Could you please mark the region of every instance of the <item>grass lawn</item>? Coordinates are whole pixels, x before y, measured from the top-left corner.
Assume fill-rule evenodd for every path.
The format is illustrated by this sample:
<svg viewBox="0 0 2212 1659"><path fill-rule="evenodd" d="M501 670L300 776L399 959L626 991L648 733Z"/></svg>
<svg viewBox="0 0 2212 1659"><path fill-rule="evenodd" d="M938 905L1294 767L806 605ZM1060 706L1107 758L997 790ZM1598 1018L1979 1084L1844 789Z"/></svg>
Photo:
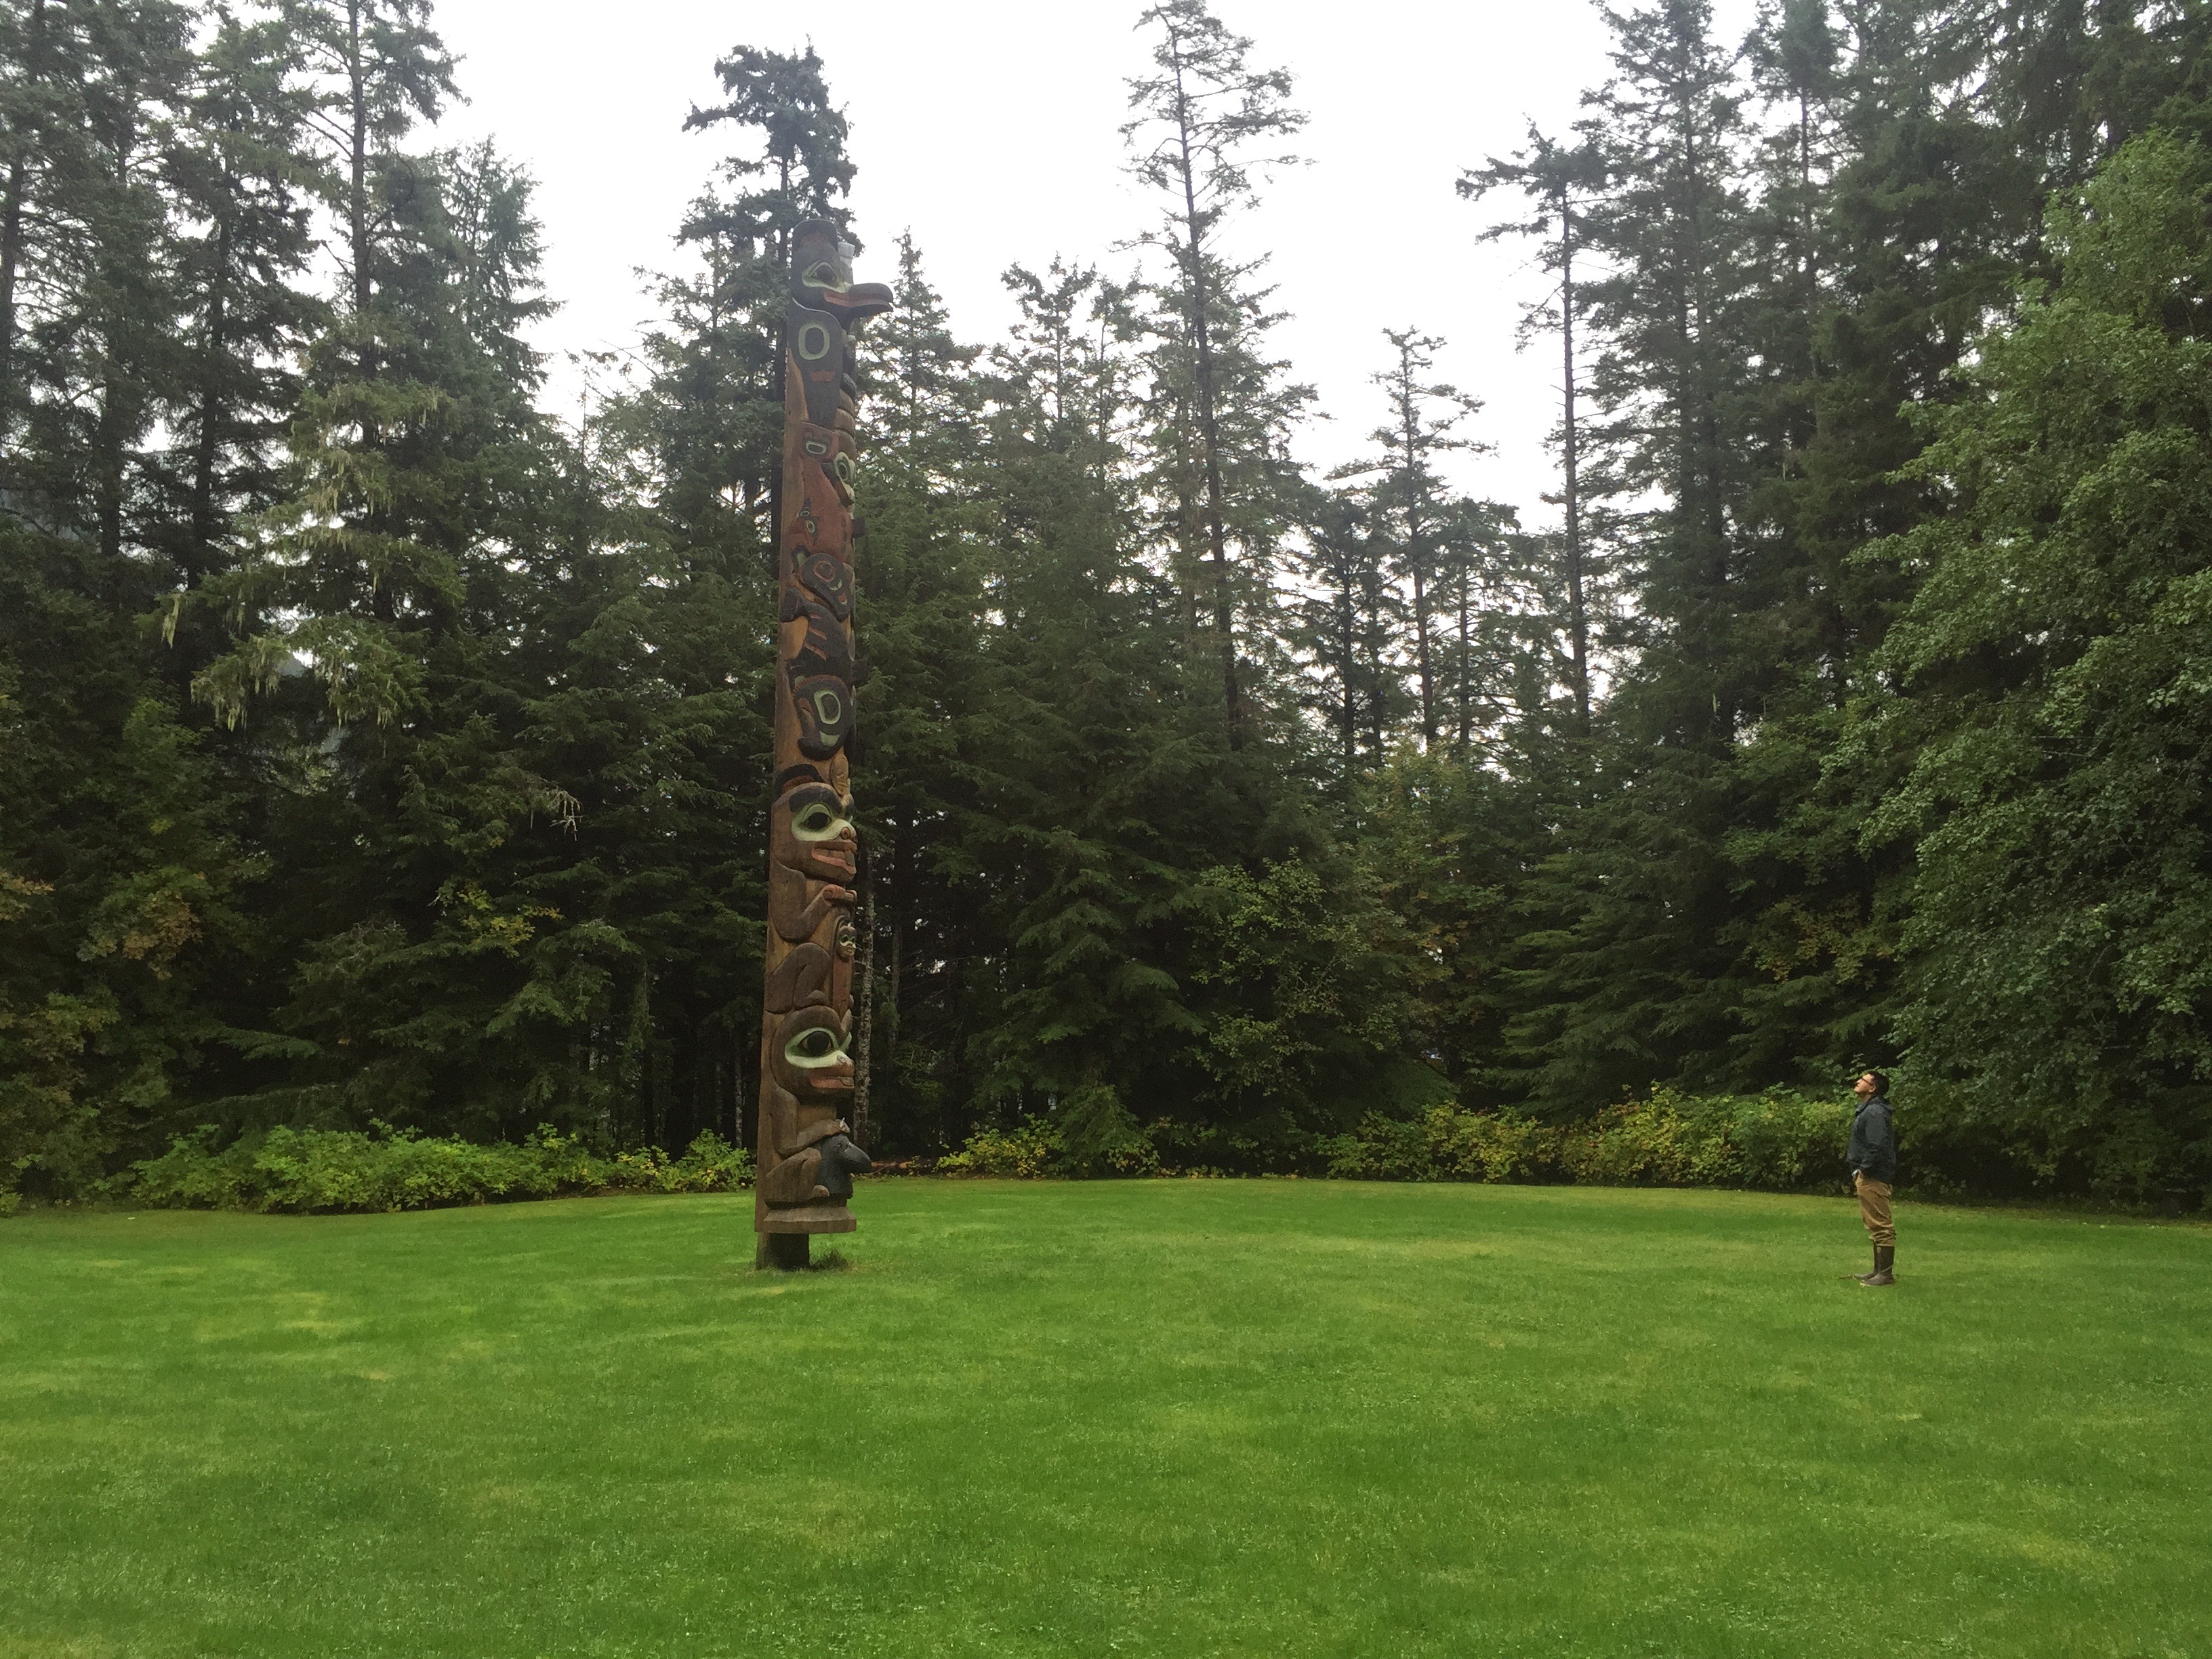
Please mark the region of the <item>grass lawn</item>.
<svg viewBox="0 0 2212 1659"><path fill-rule="evenodd" d="M370 1218L36 1214L0 1224L0 1659L170 1656L2207 1656L2212 1639L2212 1230L1901 1206L1900 1286L1868 1292L1837 1276L1865 1265L1855 1207L1844 1200L1673 1192L1218 1182L1030 1185L889 1181L863 1186L847 1273L755 1274L748 1197L625 1198Z"/></svg>

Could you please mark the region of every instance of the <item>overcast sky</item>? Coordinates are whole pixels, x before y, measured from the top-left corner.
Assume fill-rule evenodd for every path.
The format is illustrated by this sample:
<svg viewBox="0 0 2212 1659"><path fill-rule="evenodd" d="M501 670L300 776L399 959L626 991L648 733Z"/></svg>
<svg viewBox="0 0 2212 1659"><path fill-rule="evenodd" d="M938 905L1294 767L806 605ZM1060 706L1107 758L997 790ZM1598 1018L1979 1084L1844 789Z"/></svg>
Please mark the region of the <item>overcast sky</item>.
<svg viewBox="0 0 2212 1659"><path fill-rule="evenodd" d="M860 279L889 280L895 237L910 228L963 339L995 339L1012 316L999 274L1016 261L1040 269L1055 255L1121 270L1134 256L1113 251L1152 221L1154 207L1123 173L1127 80L1148 67L1136 0L846 0L834 7L673 0L440 0L436 16L471 101L442 124L444 143L489 136L535 174L548 242L547 287L563 308L537 337L550 352L627 347L650 312L635 270L675 266L674 228L725 149L723 135L681 131L690 106L718 100L713 61L737 44L794 51L811 37L850 125ZM1287 67L1310 123L1296 144L1309 162L1279 176L1229 235L1239 256L1265 253L1287 320L1274 337L1326 416L1301 439L1303 458L1324 468L1358 453L1381 416L1382 329L1413 326L1447 339L1438 373L1486 404L1468 430L1495 449L1457 465L1461 487L1518 504L1532 526L1554 517L1536 498L1554 486L1541 442L1557 406L1555 348L1514 350L1518 309L1547 287L1523 246L1477 244L1492 212L1454 195L1460 171L1518 147L1530 119L1558 131L1575 117L1579 92L1605 77L1606 32L1595 6L1572 0L1540 3L1217 0L1217 15L1255 41L1255 64ZM1731 37L1748 25L1753 0L1720 0L1719 16Z"/></svg>

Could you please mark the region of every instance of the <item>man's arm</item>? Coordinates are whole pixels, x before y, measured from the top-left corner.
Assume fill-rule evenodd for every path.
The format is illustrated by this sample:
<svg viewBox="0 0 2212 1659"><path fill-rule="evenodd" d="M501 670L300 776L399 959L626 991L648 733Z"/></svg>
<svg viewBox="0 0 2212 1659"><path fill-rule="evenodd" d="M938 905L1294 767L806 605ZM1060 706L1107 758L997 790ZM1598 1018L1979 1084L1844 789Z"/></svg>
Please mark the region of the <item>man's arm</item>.
<svg viewBox="0 0 2212 1659"><path fill-rule="evenodd" d="M1894 1170L1897 1152L1893 1111L1886 1107L1879 1115L1879 1122L1875 1133L1877 1154Z"/></svg>

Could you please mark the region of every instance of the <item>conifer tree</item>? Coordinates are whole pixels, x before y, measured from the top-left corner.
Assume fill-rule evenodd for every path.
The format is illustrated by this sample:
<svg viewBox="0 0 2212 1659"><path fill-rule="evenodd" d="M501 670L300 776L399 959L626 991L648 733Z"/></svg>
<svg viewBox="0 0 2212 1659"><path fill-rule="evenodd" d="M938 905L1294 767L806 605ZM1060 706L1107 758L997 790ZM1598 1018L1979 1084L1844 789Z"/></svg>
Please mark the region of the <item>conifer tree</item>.
<svg viewBox="0 0 2212 1659"><path fill-rule="evenodd" d="M986 664L971 739L977 796L963 844L938 855L961 890L963 927L949 940L957 981L945 990L972 1021L969 1054L950 1057L985 1101L1003 1112L1045 1114L1079 1101L1084 1136L1097 1151L1119 1142L1164 1079L1160 1049L1196 1026L1155 944L1185 884L1188 856L1173 833L1212 793L1207 744L1189 728L1193 710L1176 693L1176 625L1166 594L1138 560L1135 506L1123 449L1134 387L1119 296L1091 270L1010 273L1024 320L994 359L984 477L999 503L984 601L995 621L980 644Z"/></svg>
<svg viewBox="0 0 2212 1659"><path fill-rule="evenodd" d="M680 307L688 325L673 371L683 376L698 431L686 483L694 515L708 521L720 512L735 512L763 548L773 549L774 498L780 484L782 382L781 327L788 287L789 237L809 217L847 223L843 201L855 172L845 149L848 124L832 103L821 59L811 46L794 55L740 46L714 64L727 101L690 112L686 131L732 130L738 147L720 166L731 193L705 195L694 204L680 240L700 248L706 269L701 276L670 287L663 297Z"/></svg>
<svg viewBox="0 0 2212 1659"><path fill-rule="evenodd" d="M197 227L177 238L175 293L182 332L174 387L165 403L175 442L162 460L163 532L156 538L184 587L190 588L229 563L237 520L268 507L276 497L283 432L300 392L292 356L328 321L325 307L307 285L313 244L307 153L313 92L300 76L299 44L277 17L247 23L223 15L198 58L187 105L165 166L180 211ZM204 665L204 653L189 647L180 653L186 672Z"/></svg>
<svg viewBox="0 0 2212 1659"><path fill-rule="evenodd" d="M1354 490L1339 489L1321 499L1303 531L1291 638L1311 677L1307 707L1331 735L1335 796L1346 807L1353 797L1352 784L1363 769L1380 760L1407 709L1404 677L1396 656L1404 623L1402 599L1388 569L1389 542L1370 526L1367 505Z"/></svg>
<svg viewBox="0 0 2212 1659"><path fill-rule="evenodd" d="M942 1024L908 1019L915 963L941 959L962 896L946 885L934 850L957 834L975 800L964 778L969 724L976 714L982 540L994 520L977 480L976 452L982 440L985 388L976 347L959 343L910 235L899 239L896 310L872 322L862 339L867 464L865 538L860 548L860 641L872 675L859 693L862 712L855 761L856 793L863 802L862 957L855 994L856 1113L864 1074L868 1112L901 1139L937 1133L924 1105L941 1060Z"/></svg>
<svg viewBox="0 0 2212 1659"><path fill-rule="evenodd" d="M1604 783L1524 896L1535 926L1516 979L1520 1006L1506 1025L1509 1072L1550 1110L1676 1074L1710 1083L1726 1076L1734 1030L1729 1012L1744 974L1722 846L1735 814L1736 738L1756 713L1765 675L1738 508L1753 459L1746 435L1752 368L1744 337L1747 214L1741 88L1701 0L1662 0L1634 13L1611 13L1615 77L1586 98L1604 145L1605 191L1582 220L1605 270L1583 289L1596 345L1584 483L1593 495L1615 497L1642 638L1607 712L1611 751L1600 757Z"/></svg>
<svg viewBox="0 0 2212 1659"><path fill-rule="evenodd" d="M434 120L447 101L458 96L453 61L430 23L433 0L280 0L283 27L301 52L315 86L311 125L335 161L337 202L344 216L347 274L351 314L364 319L371 309L375 283L379 223L387 209L377 174L380 158L389 156L418 122Z"/></svg>
<svg viewBox="0 0 2212 1659"><path fill-rule="evenodd" d="M1366 492L1369 521L1386 531L1393 544L1392 574L1409 589L1412 658L1421 742L1425 750L1436 747L1439 727L1439 648L1434 636L1447 524L1452 511L1436 467L1439 456L1480 447L1456 432L1462 422L1480 409L1481 402L1444 383L1424 381L1443 341L1413 331L1384 330L1397 361L1370 379L1385 392L1389 419L1369 435L1377 458L1345 469L1339 476L1373 479Z"/></svg>
<svg viewBox="0 0 2212 1659"><path fill-rule="evenodd" d="M1576 345L1576 327L1584 318L1589 299L1577 289L1577 257L1584 252L1589 235L1579 216L1605 186L1606 159L1592 124L1585 122L1571 144L1552 139L1531 125L1527 149L1510 159L1490 158L1483 167L1463 172L1455 186L1462 198L1477 201L1499 187L1516 189L1528 199L1529 217L1492 226L1483 234L1486 241L1513 234L1540 237L1539 261L1559 279L1554 294L1525 309L1517 332L1522 346L1538 331L1556 330L1561 343L1560 420L1553 434L1560 458L1561 578L1575 738L1586 744L1591 737L1593 609L1603 568L1593 556L1582 487L1583 429L1579 400L1583 375Z"/></svg>
<svg viewBox="0 0 2212 1659"><path fill-rule="evenodd" d="M1286 71L1251 67L1251 40L1231 33L1200 0L1167 0L1143 13L1138 27L1158 34L1152 54L1156 74L1130 82L1130 106L1139 113L1122 131L1135 151L1130 169L1139 180L1164 196L1163 228L1152 240L1168 249L1176 264L1171 303L1182 343L1188 356L1190 450L1197 479L1177 493L1186 543L1201 529L1227 727L1232 746L1244 742L1246 720L1235 624L1238 586L1228 552L1231 527L1230 465L1225 454L1224 346L1238 303L1230 286L1253 267L1231 268L1218 247L1224 219L1255 201L1255 170L1296 160L1286 154L1256 157L1253 149L1297 133L1306 118L1288 105L1291 81Z"/></svg>

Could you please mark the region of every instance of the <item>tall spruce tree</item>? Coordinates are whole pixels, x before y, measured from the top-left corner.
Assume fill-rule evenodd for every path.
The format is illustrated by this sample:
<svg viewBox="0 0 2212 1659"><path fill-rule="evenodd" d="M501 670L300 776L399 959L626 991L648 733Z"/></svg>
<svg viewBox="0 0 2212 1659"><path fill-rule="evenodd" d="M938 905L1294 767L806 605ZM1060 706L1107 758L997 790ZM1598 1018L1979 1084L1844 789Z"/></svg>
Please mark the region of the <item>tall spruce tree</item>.
<svg viewBox="0 0 2212 1659"><path fill-rule="evenodd" d="M1389 417L1369 435L1376 458L1343 468L1339 477L1370 478L1366 495L1367 519L1390 538L1392 574L1409 592L1410 651L1420 739L1424 748L1435 748L1438 739L1442 647L1436 638L1447 532L1454 510L1437 468L1441 456L1476 447L1474 441L1458 434L1459 427L1481 404L1448 384L1424 381L1443 341L1413 331L1384 330L1396 362L1370 379L1385 392Z"/></svg>
<svg viewBox="0 0 2212 1659"><path fill-rule="evenodd" d="M1306 709L1328 732L1332 793L1340 807L1350 808L1358 774L1384 756L1409 706L1397 647L1404 634L1403 600L1389 569L1389 541L1371 526L1367 504L1354 489L1338 489L1321 497L1303 528L1290 638L1309 672Z"/></svg>
<svg viewBox="0 0 2212 1659"><path fill-rule="evenodd" d="M201 50L165 170L178 207L194 228L178 238L174 285L180 325L180 359L164 412L175 440L162 462L161 529L154 539L187 590L231 562L239 521L271 506L278 492L283 432L301 390L293 357L328 322L328 310L307 284L314 244L311 188L321 170L307 165L313 94L301 72L300 44L280 17L246 21L224 15ZM195 641L179 653L185 673L205 665L207 648Z"/></svg>
<svg viewBox="0 0 2212 1659"><path fill-rule="evenodd" d="M722 104L692 109L684 124L687 131L731 131L739 146L720 166L730 191L701 197L684 224L681 240L701 249L705 271L667 291L686 316L681 363L668 366L687 380L700 453L687 460L688 511L704 524L733 513L773 562L775 499L780 487L783 360L781 343L793 230L810 217L847 223L843 200L855 173L846 150L848 123L832 104L822 62L811 47L793 55L740 46L714 65L727 99Z"/></svg>
<svg viewBox="0 0 2212 1659"><path fill-rule="evenodd" d="M951 1051L942 976L929 965L946 959L967 894L946 881L938 849L958 836L976 803L969 781L969 725L977 712L984 542L996 519L976 477L987 392L977 348L958 343L910 235L899 240L896 310L872 323L863 339L867 464L858 628L872 678L860 690L861 717L854 769L863 836L861 978L856 988L856 1060L866 1056L866 1107L878 1146L925 1146L945 1137L940 1093Z"/></svg>
<svg viewBox="0 0 2212 1659"><path fill-rule="evenodd" d="M1606 185L1606 157L1594 124L1584 122L1572 143L1554 140L1530 126L1527 148L1510 159L1490 158L1481 168L1463 172L1455 186L1463 199L1480 200L1500 187L1516 190L1528 200L1529 217L1492 226L1483 234L1486 241L1513 234L1538 237L1540 265L1558 276L1553 293L1523 310L1516 337L1522 347L1539 331L1557 331L1561 346L1560 419L1552 435L1560 459L1559 504L1564 520L1558 546L1575 738L1585 744L1591 738L1593 614L1604 583L1604 563L1595 556L1583 488L1583 368L1576 343L1577 325L1586 320L1588 290L1577 290L1577 258L1585 254L1589 236L1581 217Z"/></svg>
<svg viewBox="0 0 2212 1659"><path fill-rule="evenodd" d="M1255 155L1253 151L1297 133L1306 117L1290 106L1291 77L1283 70L1255 69L1249 61L1254 42L1231 33L1200 0L1169 0L1144 12L1137 27L1154 37L1152 75L1130 82L1130 106L1139 115L1123 128L1135 178L1164 198L1162 229L1148 239L1169 251L1176 269L1168 295L1188 383L1182 411L1185 469L1197 476L1179 481L1174 495L1180 539L1187 555L1202 546L1227 726L1232 747L1245 741L1246 717L1235 629L1239 583L1231 561L1232 471L1224 427L1230 392L1226 349L1253 307L1241 303L1234 286L1255 267L1231 265L1220 249L1220 233L1228 216L1255 200L1255 171L1296 160L1288 155Z"/></svg>
<svg viewBox="0 0 2212 1659"><path fill-rule="evenodd" d="M1747 217L1741 96L1731 56L1713 39L1709 9L1697 0L1662 0L1638 12L1613 13L1614 78L1586 98L1604 137L1607 188L1583 221L1606 269L1585 290L1596 341L1589 487L1619 501L1641 636L1609 711L1613 742L1602 759L1601 786L1528 900L1540 925L1528 939L1510 1036L1522 1083L1547 1109L1563 1110L1671 1075L1717 1083L1727 1075L1739 954L1725 939L1732 905L1723 845L1734 814L1735 741L1756 714L1764 665L1736 507L1751 459L1744 438L1750 367L1742 335Z"/></svg>

